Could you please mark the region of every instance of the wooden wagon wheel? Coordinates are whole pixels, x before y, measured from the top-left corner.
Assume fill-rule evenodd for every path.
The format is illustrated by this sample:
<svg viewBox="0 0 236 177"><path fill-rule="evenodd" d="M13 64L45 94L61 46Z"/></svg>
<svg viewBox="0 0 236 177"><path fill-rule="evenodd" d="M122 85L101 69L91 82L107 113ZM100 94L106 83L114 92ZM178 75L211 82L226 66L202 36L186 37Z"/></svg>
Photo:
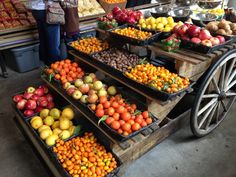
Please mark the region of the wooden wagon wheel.
<svg viewBox="0 0 236 177"><path fill-rule="evenodd" d="M206 135L215 129L223 120L226 116L235 100L236 96L236 91L235 87L236 83L236 50L231 50L225 54L211 66L203 79L201 83L195 99L193 107L191 113L190 123L191 129L194 135L198 137L201 137Z"/></svg>

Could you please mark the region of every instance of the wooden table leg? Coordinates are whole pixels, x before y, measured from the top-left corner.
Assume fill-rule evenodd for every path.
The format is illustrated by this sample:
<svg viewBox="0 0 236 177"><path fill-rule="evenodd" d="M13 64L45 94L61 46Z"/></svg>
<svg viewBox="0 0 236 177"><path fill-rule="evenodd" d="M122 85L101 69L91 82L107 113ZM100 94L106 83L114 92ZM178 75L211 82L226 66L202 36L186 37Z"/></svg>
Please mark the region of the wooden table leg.
<svg viewBox="0 0 236 177"><path fill-rule="evenodd" d="M2 76L5 78L9 77L8 76L7 69L6 71L6 66L4 60L4 58L2 52L0 52L0 65L2 72Z"/></svg>

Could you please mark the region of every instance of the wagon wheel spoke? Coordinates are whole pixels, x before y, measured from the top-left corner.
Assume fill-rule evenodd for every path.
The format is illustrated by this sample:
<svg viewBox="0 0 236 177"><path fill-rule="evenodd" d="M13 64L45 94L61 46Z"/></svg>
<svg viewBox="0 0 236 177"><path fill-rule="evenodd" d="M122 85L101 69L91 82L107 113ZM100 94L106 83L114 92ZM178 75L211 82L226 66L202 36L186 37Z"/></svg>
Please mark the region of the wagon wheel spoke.
<svg viewBox="0 0 236 177"><path fill-rule="evenodd" d="M236 60L236 58L234 58L229 67L227 73L225 77L225 82L226 80L224 87L226 87L226 85L230 76L230 74L231 74L235 64Z"/></svg>
<svg viewBox="0 0 236 177"><path fill-rule="evenodd" d="M216 124L219 120L219 118L221 107L221 105L219 101L218 104L216 111L215 120Z"/></svg>
<svg viewBox="0 0 236 177"><path fill-rule="evenodd" d="M226 87L227 89L227 85L228 87L234 78L236 74L236 69L234 69L232 73L228 78L226 81L225 89Z"/></svg>
<svg viewBox="0 0 236 177"><path fill-rule="evenodd" d="M226 95L228 97L236 96L236 93L234 92L227 92Z"/></svg>
<svg viewBox="0 0 236 177"><path fill-rule="evenodd" d="M220 96L217 94L205 94L205 96L204 94L202 98L218 98Z"/></svg>
<svg viewBox="0 0 236 177"><path fill-rule="evenodd" d="M224 88L225 83L225 79L226 65L227 63L223 65L221 71L220 79L219 88L221 92Z"/></svg>
<svg viewBox="0 0 236 177"><path fill-rule="evenodd" d="M215 79L215 77L213 77L212 80L212 82L215 88L217 93L220 94L220 90Z"/></svg>
<svg viewBox="0 0 236 177"><path fill-rule="evenodd" d="M216 101L215 103L210 106L210 107L201 120L199 124L198 128L201 128L204 123L207 119L210 114L215 107L217 103Z"/></svg>
<svg viewBox="0 0 236 177"><path fill-rule="evenodd" d="M211 113L208 118L206 124L204 128L205 128L206 131L208 129L210 124L211 124L212 120L213 116L214 118L215 112L219 104L219 102L217 102L212 111L211 112Z"/></svg>
<svg viewBox="0 0 236 177"><path fill-rule="evenodd" d="M231 83L229 83L231 84L227 86L225 90L225 92L226 92L232 88L236 83L236 79Z"/></svg>
<svg viewBox="0 0 236 177"><path fill-rule="evenodd" d="M199 116L204 112L210 107L214 104L215 104L215 101L216 103L218 99L216 98L214 98L202 108L201 109L200 111L199 109L198 116Z"/></svg>
<svg viewBox="0 0 236 177"><path fill-rule="evenodd" d="M227 112L228 109L227 108L224 101L222 99L220 102L225 112Z"/></svg>

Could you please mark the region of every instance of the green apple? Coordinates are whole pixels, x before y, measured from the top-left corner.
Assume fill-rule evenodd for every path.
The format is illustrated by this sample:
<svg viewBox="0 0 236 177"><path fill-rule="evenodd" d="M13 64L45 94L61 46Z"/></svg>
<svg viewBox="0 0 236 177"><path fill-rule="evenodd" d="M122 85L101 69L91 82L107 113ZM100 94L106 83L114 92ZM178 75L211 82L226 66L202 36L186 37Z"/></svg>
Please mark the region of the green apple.
<svg viewBox="0 0 236 177"><path fill-rule="evenodd" d="M36 90L35 89L34 87L28 87L26 91L26 92L31 93L32 93Z"/></svg>
<svg viewBox="0 0 236 177"><path fill-rule="evenodd" d="M62 131L62 130L58 128L54 128L56 129L53 129L53 134L59 135Z"/></svg>
<svg viewBox="0 0 236 177"><path fill-rule="evenodd" d="M108 91L108 94L113 96L116 95L117 91L115 86L110 86L107 91Z"/></svg>
<svg viewBox="0 0 236 177"><path fill-rule="evenodd" d="M88 84L93 82L93 78L90 76L85 76L84 78L84 82Z"/></svg>
<svg viewBox="0 0 236 177"><path fill-rule="evenodd" d="M81 79L76 79L74 85L78 88L82 85L84 84L83 80Z"/></svg>
<svg viewBox="0 0 236 177"><path fill-rule="evenodd" d="M70 131L66 130L64 130L59 134L59 138L63 140L64 140L70 137L71 136Z"/></svg>
<svg viewBox="0 0 236 177"><path fill-rule="evenodd" d="M69 128L70 126L70 120L66 118L62 118L64 117L60 118L59 123L60 121L59 127L61 130L65 130Z"/></svg>
<svg viewBox="0 0 236 177"><path fill-rule="evenodd" d="M40 128L43 124L42 118L40 117L38 117L32 121L31 126L35 129L36 129Z"/></svg>
<svg viewBox="0 0 236 177"><path fill-rule="evenodd" d="M75 100L79 100L81 98L82 94L79 90L77 90L73 92L72 96Z"/></svg>
<svg viewBox="0 0 236 177"><path fill-rule="evenodd" d="M95 81L93 84L93 89L98 91L99 90L103 87L103 83L100 81Z"/></svg>
<svg viewBox="0 0 236 177"><path fill-rule="evenodd" d="M49 126L53 125L54 121L54 118L52 116L48 116L43 120L44 122L44 124Z"/></svg>
<svg viewBox="0 0 236 177"><path fill-rule="evenodd" d="M47 129L51 130L51 128L47 125L42 125L38 130L39 133L43 132L42 131Z"/></svg>
<svg viewBox="0 0 236 177"><path fill-rule="evenodd" d="M46 141L45 141L48 146L52 146L55 145L57 139L59 139L58 135L54 134L51 135L46 138Z"/></svg>
<svg viewBox="0 0 236 177"><path fill-rule="evenodd" d="M49 115L49 111L51 110L47 109L42 109L40 112L40 117L43 119Z"/></svg>
<svg viewBox="0 0 236 177"><path fill-rule="evenodd" d="M107 91L106 90L102 88L102 90L101 88L98 92L98 96L100 97L103 96L107 96Z"/></svg>
<svg viewBox="0 0 236 177"><path fill-rule="evenodd" d="M40 138L44 140L48 137L53 134L52 130L50 129L45 129L41 131L40 134Z"/></svg>
<svg viewBox="0 0 236 177"><path fill-rule="evenodd" d="M52 127L52 129L58 128L60 124L59 121L54 121L54 122L51 127Z"/></svg>
<svg viewBox="0 0 236 177"><path fill-rule="evenodd" d="M55 108L54 108L50 110L49 115L51 116L55 119L59 119L61 112L59 109Z"/></svg>

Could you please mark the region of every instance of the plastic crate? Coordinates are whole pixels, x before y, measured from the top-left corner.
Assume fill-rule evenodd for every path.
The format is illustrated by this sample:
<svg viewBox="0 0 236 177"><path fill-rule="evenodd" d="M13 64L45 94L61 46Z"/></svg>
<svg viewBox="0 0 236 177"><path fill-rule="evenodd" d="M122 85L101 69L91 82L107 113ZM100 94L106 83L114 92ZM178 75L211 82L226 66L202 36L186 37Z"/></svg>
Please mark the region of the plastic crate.
<svg viewBox="0 0 236 177"><path fill-rule="evenodd" d="M5 61L7 66L16 71L22 73L22 72L26 72L34 69L40 67L39 52L39 44L32 44L34 45L20 47L11 49L4 51L4 55Z"/></svg>

